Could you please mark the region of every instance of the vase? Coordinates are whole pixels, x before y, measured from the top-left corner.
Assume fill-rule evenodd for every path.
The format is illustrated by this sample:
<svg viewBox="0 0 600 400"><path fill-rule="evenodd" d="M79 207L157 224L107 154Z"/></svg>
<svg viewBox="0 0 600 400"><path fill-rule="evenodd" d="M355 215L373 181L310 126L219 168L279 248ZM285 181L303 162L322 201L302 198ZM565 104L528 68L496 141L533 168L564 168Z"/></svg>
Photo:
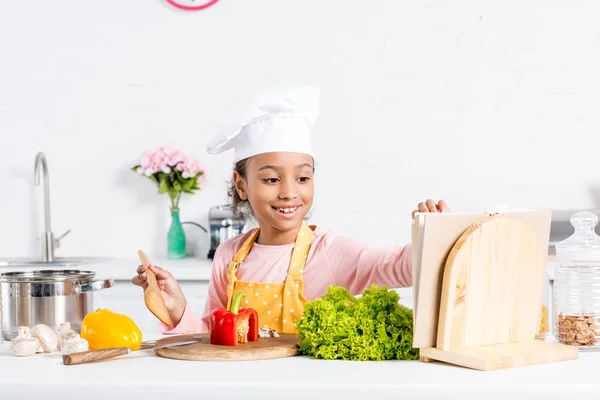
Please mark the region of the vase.
<svg viewBox="0 0 600 400"><path fill-rule="evenodd" d="M186 240L185 233L182 226L180 219L179 213L179 209L171 209L171 224L168 233L168 259L182 259L186 258Z"/></svg>

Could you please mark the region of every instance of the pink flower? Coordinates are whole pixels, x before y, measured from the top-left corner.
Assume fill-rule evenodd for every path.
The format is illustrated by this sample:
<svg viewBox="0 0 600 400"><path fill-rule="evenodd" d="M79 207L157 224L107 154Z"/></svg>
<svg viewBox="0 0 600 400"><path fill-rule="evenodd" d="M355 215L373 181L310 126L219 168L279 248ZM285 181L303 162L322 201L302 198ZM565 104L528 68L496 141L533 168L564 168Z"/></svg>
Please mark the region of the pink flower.
<svg viewBox="0 0 600 400"><path fill-rule="evenodd" d="M186 154L178 149L168 145L164 145L154 150L145 152L142 157L137 171L138 173L149 177L158 172L161 172L168 175L169 182L174 182L177 178L172 170L178 170L181 174L181 178L186 179L194 178L198 173L202 173L198 178L198 185L204 184L206 179L204 167L195 157Z"/></svg>
<svg viewBox="0 0 600 400"><path fill-rule="evenodd" d="M161 171L165 173L169 173L170 171L168 164L169 159L161 148L153 151L145 152L140 162L140 167L137 171L141 174L143 174L146 176L150 176L156 172Z"/></svg>
<svg viewBox="0 0 600 400"><path fill-rule="evenodd" d="M182 178L186 179L194 177L198 172L203 172L204 168L199 161L195 158L189 155L185 154L182 158L182 162L177 165L177 169L182 172Z"/></svg>
<svg viewBox="0 0 600 400"><path fill-rule="evenodd" d="M177 149L172 147L172 146L166 145L168 146L163 146L159 149L164 155L167 165L171 166L172 167L176 166L177 164L183 161L183 154Z"/></svg>

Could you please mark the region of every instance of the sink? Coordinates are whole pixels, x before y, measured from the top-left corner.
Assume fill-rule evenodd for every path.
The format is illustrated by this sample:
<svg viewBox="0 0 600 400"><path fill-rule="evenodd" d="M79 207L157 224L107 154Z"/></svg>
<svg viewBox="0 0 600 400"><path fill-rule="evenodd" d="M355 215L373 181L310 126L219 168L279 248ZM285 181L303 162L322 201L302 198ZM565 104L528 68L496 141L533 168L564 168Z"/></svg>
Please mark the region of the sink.
<svg viewBox="0 0 600 400"><path fill-rule="evenodd" d="M106 257L57 257L52 261L45 261L38 258L18 257L14 257L4 258L0 257L0 267L74 267L79 265L83 265L97 263L110 259Z"/></svg>

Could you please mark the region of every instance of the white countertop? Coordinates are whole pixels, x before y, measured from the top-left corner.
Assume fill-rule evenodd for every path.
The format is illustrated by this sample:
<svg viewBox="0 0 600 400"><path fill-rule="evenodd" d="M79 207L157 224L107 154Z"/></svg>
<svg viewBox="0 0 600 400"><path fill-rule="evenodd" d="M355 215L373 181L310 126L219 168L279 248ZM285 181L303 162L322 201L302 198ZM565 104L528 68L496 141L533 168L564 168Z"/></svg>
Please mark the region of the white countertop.
<svg viewBox="0 0 600 400"><path fill-rule="evenodd" d="M181 260L170 260L165 257L151 257L152 263L169 271L179 280L187 281L194 280L209 281L212 270L212 261L204 258L188 258ZM136 269L140 263L138 259L134 258L108 258L103 261L66 267L68 269L90 270L95 271L97 278L119 280L131 280L136 273ZM65 267L59 266L49 268L43 265L38 265L29 267L12 267L0 266L0 273L6 272L36 270L37 269L65 269Z"/></svg>
<svg viewBox="0 0 600 400"><path fill-rule="evenodd" d="M331 398L335 395L345 399L351 398L394 399L467 399L486 400L528 397L563 400L570 397L596 398L600 392L600 383L597 377L600 364L600 353L581 353L578 360L487 372L477 371L440 363L429 364L416 361L356 362L316 360L305 356L263 361L221 362L182 361L162 358L147 350L99 363L70 366L63 365L60 353L40 354L26 358L14 357L9 350L9 343L5 342L0 348L0 399L83 399L110 398L130 400L134 398L255 399L285 398L286 399Z"/></svg>

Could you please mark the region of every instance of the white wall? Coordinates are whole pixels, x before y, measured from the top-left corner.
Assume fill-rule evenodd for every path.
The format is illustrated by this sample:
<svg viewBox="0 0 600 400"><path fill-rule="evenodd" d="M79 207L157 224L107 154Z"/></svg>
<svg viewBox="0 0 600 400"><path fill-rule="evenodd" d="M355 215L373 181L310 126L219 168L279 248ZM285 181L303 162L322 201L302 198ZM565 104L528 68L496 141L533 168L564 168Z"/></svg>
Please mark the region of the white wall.
<svg viewBox="0 0 600 400"><path fill-rule="evenodd" d="M215 128L267 85L284 81L317 84L323 91L320 117L315 132L319 157L313 222L377 244L398 244L410 241L410 214L420 200L444 197L457 211L479 211L495 202L522 207L585 208L599 205L600 96L599 3L594 1L422 1L222 0L209 10L195 13L174 12L163 0L111 0L97 1L55 0L50 2L0 0L0 257L39 253L41 191L33 187L33 162L38 149L45 152L49 160L53 231L73 230L59 250L60 255L103 255L132 258L139 247L157 255L165 253L169 215L167 198L156 195L152 184L129 170L143 151L168 142L196 154L209 168L210 180L202 192L182 202L182 218L206 224L209 206L225 201L225 181L231 175L232 155L209 156L203 151ZM201 240L200 253L206 254L208 239L188 227L191 237Z"/></svg>

